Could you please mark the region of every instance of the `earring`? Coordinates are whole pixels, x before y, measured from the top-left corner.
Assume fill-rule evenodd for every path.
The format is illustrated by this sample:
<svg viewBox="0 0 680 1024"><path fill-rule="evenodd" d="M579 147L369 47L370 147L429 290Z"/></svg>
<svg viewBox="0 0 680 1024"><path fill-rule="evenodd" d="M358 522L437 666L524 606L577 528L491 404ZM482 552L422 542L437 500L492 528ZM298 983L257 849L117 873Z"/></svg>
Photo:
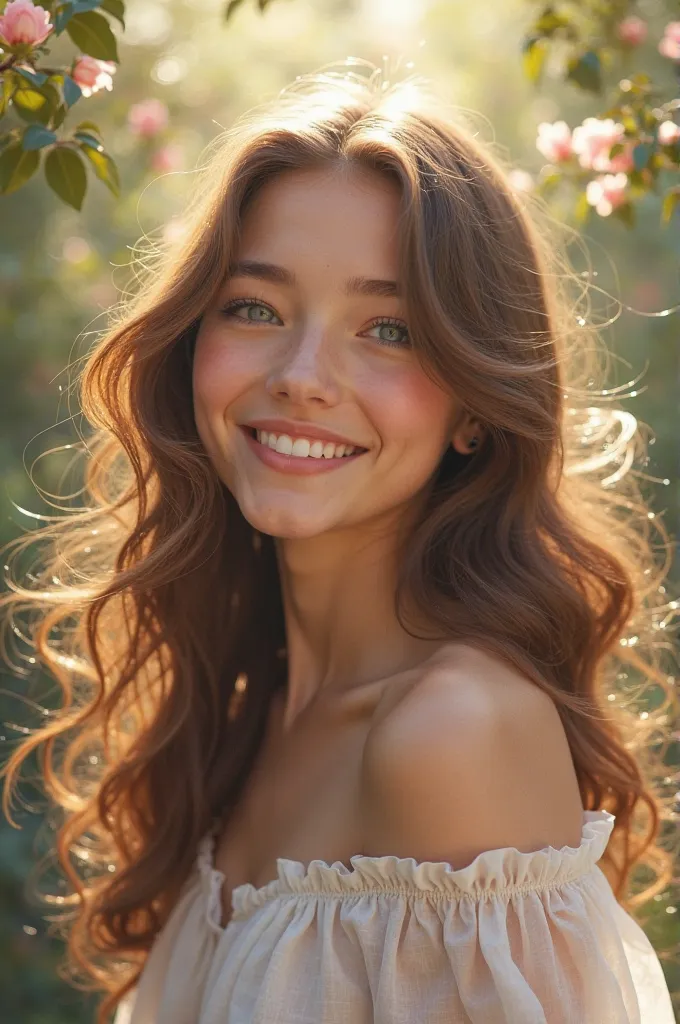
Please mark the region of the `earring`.
<svg viewBox="0 0 680 1024"><path fill-rule="evenodd" d="M468 447L471 449L476 449L479 443L479 439L473 436L468 443ZM453 447L455 442L451 442Z"/></svg>

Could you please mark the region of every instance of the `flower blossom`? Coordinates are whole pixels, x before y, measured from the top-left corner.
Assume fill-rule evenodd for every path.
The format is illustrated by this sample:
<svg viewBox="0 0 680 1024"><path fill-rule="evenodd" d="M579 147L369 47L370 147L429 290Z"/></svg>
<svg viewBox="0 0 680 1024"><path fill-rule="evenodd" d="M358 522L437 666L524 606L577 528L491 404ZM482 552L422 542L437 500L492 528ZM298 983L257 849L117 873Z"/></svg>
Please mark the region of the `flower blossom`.
<svg viewBox="0 0 680 1024"><path fill-rule="evenodd" d="M627 201L626 190L628 179L625 173L620 172L616 174L607 174L598 177L589 182L586 188L586 199L590 205L595 207L597 213L603 217L609 216L613 210Z"/></svg>
<svg viewBox="0 0 680 1024"><path fill-rule="evenodd" d="M180 169L183 163L184 153L182 147L175 143L170 143L158 149L153 155L151 161L151 166L155 171L164 172L168 172Z"/></svg>
<svg viewBox="0 0 680 1024"><path fill-rule="evenodd" d="M624 126L611 118L603 119L589 117L573 130L572 143L574 152L578 155L580 165L585 168L601 172L617 173L630 171L634 165L632 153L633 142L625 139ZM619 142L625 146L624 151L613 158L609 155L612 147Z"/></svg>
<svg viewBox="0 0 680 1024"><path fill-rule="evenodd" d="M80 56L75 63L71 76L80 87L84 96L88 97L103 88L111 92L113 85L112 76L117 70L115 62L99 60L90 56Z"/></svg>
<svg viewBox="0 0 680 1024"><path fill-rule="evenodd" d="M40 6L34 6L31 0L11 0L5 7L3 13L0 17L0 37L7 45L14 46L21 44L36 46L42 43L53 30L54 26L50 23L50 13Z"/></svg>
<svg viewBox="0 0 680 1024"><path fill-rule="evenodd" d="M572 144L571 131L565 121L561 120L553 123L543 122L538 125L538 134L536 142L536 147L545 158L554 163L569 159L572 154Z"/></svg>
<svg viewBox="0 0 680 1024"><path fill-rule="evenodd" d="M667 24L664 31L664 35L658 45L658 50L661 55L674 60L680 60L680 21L675 21Z"/></svg>
<svg viewBox="0 0 680 1024"><path fill-rule="evenodd" d="M617 27L617 37L624 43L630 46L637 46L644 42L648 33L648 25L644 20L635 15L630 15L622 20Z"/></svg>
<svg viewBox="0 0 680 1024"><path fill-rule="evenodd" d="M168 126L169 114L167 106L157 98L150 98L133 105L128 112L128 126L135 134L145 137L152 137Z"/></svg>
<svg viewBox="0 0 680 1024"><path fill-rule="evenodd" d="M680 127L673 120L666 120L659 125L658 132L658 140L661 145L672 145L680 140Z"/></svg>

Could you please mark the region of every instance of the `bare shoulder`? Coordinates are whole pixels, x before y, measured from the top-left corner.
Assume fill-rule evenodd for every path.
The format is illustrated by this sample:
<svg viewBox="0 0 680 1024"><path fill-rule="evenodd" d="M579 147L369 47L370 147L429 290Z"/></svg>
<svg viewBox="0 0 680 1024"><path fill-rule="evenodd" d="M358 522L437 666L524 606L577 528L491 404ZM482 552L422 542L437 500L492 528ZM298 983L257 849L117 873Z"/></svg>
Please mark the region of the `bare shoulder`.
<svg viewBox="0 0 680 1024"><path fill-rule="evenodd" d="M512 847L528 852L546 847L578 846L581 837L582 807L576 776L564 729L555 704L533 681L494 655L464 646L452 656L435 660L415 683L374 724L367 739L362 768L362 794L366 854L372 856L393 855L421 860L445 860L460 868L486 850Z"/></svg>

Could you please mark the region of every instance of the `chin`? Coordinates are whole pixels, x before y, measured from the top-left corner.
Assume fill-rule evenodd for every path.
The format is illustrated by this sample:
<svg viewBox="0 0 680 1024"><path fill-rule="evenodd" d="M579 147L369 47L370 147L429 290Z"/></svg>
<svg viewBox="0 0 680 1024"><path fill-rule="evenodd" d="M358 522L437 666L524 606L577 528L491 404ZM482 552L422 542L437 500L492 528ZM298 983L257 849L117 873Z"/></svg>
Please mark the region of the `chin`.
<svg viewBox="0 0 680 1024"><path fill-rule="evenodd" d="M260 533L280 539L304 539L317 536L327 531L329 526L314 521L307 515L300 515L290 509L270 509L265 512L257 512L241 508L242 513L251 526Z"/></svg>

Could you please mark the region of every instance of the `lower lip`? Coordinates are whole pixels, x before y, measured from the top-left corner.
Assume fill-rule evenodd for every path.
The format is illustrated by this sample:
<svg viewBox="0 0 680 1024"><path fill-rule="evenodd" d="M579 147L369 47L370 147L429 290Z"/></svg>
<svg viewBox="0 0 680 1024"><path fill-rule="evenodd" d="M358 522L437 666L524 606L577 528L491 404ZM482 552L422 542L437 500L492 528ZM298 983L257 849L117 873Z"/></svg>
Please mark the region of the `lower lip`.
<svg viewBox="0 0 680 1024"><path fill-rule="evenodd" d="M246 428L240 428L253 452L264 464L275 470L296 475L305 475L323 473L338 469L345 465L354 461L367 452L363 451L348 456L336 457L329 459L308 457L304 458L282 454L262 444L253 437Z"/></svg>

